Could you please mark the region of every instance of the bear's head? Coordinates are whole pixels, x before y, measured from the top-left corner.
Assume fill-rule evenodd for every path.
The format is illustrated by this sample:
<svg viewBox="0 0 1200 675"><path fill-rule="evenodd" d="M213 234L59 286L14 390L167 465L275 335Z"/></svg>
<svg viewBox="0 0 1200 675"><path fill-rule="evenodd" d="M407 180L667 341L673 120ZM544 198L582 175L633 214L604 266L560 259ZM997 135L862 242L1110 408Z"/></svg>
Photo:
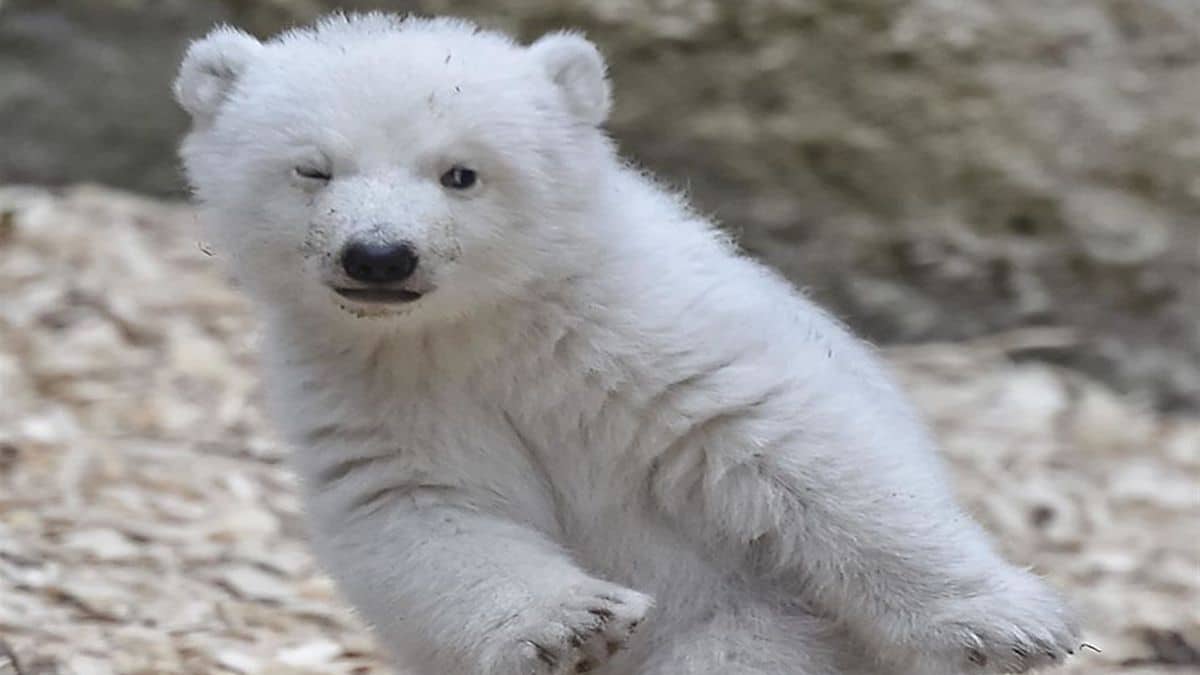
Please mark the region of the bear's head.
<svg viewBox="0 0 1200 675"><path fill-rule="evenodd" d="M175 84L176 97L194 121L180 153L214 245L252 295L264 303L346 311L349 316L402 316L404 321L461 315L484 303L495 304L578 268L578 258L586 256L587 220L602 172L613 164L612 151L601 126L609 111L610 95L602 57L592 43L572 33L549 34L527 47L463 21L415 19L374 14L331 17L311 28L289 32L265 42L232 28L219 28L190 46Z"/></svg>

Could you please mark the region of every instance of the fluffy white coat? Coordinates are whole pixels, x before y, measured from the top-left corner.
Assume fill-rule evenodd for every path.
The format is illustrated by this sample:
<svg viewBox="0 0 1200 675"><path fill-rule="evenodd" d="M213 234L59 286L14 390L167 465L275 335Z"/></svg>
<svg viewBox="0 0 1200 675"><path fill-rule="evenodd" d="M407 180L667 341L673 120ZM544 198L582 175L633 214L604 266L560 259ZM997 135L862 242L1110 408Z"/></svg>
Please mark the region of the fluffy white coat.
<svg viewBox="0 0 1200 675"><path fill-rule="evenodd" d="M267 329L264 353L273 416L296 451L316 553L398 662L418 674L793 675L1020 672L1063 660L1077 643L1076 629L1059 599L1035 577L1004 562L953 499L927 434L871 350L772 272L743 256L679 198L620 161L600 127L609 111L604 63L594 46L575 34L551 34L527 47L464 22L369 15L332 18L263 43L235 29L221 28L191 46L175 89L195 124L181 151L212 239L259 308ZM355 301L337 292L351 282L337 260L348 241L410 242L421 263L403 287L421 298L402 304ZM479 180L467 189L449 189L438 178L456 166L474 170Z"/></svg>

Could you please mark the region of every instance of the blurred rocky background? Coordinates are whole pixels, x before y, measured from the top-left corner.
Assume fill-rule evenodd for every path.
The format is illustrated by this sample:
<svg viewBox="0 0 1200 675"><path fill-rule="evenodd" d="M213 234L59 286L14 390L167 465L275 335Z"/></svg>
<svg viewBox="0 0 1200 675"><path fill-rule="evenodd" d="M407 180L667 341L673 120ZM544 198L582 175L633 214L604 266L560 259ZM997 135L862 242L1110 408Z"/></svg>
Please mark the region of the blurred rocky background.
<svg viewBox="0 0 1200 675"><path fill-rule="evenodd" d="M1191 0L781 0L345 0L0 0L0 181L45 184L95 181L156 195L184 197L173 149L186 122L166 92L185 43L219 21L233 22L263 36L333 7L461 14L532 37L563 25L585 28L610 58L619 100L611 128L627 153L692 192L700 207L736 232L749 250L775 265L877 342L886 343L965 338L1030 325L1062 328L1056 338L1021 355L1075 366L1167 408L1200 406L1200 2Z"/></svg>
<svg viewBox="0 0 1200 675"><path fill-rule="evenodd" d="M1200 0L416 0L405 2L346 0L340 7L463 14L531 38L558 27L584 27L609 56L619 99L611 127L627 153L669 178L764 258L880 343L938 435L959 492L1008 554L1045 574L1081 607L1090 644L1063 672L1072 675L1176 675L1200 672L1200 271ZM223 20L265 35L333 7L333 0L0 0L0 675L369 675L385 673L363 628L347 613L305 550L299 507L283 449L261 418L254 348L255 321L201 249L173 151L186 122L169 97L169 84L187 41Z"/></svg>

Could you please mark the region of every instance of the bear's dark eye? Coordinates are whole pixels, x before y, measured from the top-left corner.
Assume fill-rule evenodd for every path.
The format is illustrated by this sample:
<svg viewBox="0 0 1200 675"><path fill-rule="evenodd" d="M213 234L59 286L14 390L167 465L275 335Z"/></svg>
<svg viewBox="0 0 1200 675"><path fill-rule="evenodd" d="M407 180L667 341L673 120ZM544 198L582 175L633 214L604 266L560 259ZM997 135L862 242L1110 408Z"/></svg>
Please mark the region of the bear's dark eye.
<svg viewBox="0 0 1200 675"><path fill-rule="evenodd" d="M311 166L302 166L296 166L294 170L296 175L306 179L328 182L332 177L331 172Z"/></svg>
<svg viewBox="0 0 1200 675"><path fill-rule="evenodd" d="M448 188L460 190L467 189L473 186L477 180L477 175L475 171L464 167L456 166L448 170L441 176L440 181L443 186Z"/></svg>

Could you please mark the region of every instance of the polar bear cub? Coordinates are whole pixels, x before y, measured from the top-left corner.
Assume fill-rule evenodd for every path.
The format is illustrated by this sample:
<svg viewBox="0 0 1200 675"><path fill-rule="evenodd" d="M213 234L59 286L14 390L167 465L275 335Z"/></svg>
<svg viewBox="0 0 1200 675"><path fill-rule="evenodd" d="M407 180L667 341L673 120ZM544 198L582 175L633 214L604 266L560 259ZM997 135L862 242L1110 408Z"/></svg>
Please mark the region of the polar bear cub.
<svg viewBox="0 0 1200 675"><path fill-rule="evenodd" d="M871 350L777 276L744 256L682 200L621 161L602 129L611 105L605 65L596 47L575 33L552 33L526 46L463 21L370 15L336 16L263 42L233 28L220 28L190 46L177 80L176 97L194 120L181 152L211 239L264 317L268 400L276 421L295 448L315 551L397 663L419 674L830 675L835 673L936 674L1020 672L1063 661L1077 643L1076 628L1060 600L1037 578L1006 563L953 500L929 437Z"/></svg>

